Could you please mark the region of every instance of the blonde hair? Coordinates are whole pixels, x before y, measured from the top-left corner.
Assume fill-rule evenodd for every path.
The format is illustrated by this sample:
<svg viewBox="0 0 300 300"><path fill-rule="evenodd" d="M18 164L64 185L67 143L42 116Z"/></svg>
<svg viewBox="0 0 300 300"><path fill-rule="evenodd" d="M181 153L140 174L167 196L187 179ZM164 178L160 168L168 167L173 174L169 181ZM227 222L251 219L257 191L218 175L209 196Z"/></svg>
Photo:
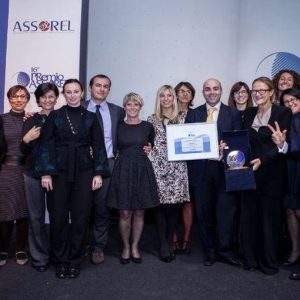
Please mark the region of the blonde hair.
<svg viewBox="0 0 300 300"><path fill-rule="evenodd" d="M173 103L172 107L173 109L171 114L169 118L171 119L169 120L176 120L178 115L178 108L177 99L175 91L173 87L169 85L164 85L158 89L156 97L155 109L154 114L157 120L160 121L163 119L163 115L160 100L160 95L165 92L168 91L170 91L173 96Z"/></svg>
<svg viewBox="0 0 300 300"><path fill-rule="evenodd" d="M142 98L139 94L132 92L131 92L126 95L125 96L123 99L123 107L125 107L127 103L131 101L136 102L141 106L139 107L143 107L144 103L143 99Z"/></svg>

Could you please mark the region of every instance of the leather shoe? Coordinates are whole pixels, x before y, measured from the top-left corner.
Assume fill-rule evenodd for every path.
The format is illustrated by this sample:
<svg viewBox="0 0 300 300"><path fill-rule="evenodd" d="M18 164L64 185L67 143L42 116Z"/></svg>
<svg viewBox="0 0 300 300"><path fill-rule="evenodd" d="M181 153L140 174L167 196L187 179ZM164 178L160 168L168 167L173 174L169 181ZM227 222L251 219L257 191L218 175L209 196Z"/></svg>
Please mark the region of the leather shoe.
<svg viewBox="0 0 300 300"><path fill-rule="evenodd" d="M104 254L102 250L103 249L96 249L98 248L94 249L94 250L91 255L91 262L94 264L100 264L104 262Z"/></svg>
<svg viewBox="0 0 300 300"><path fill-rule="evenodd" d="M33 266L35 270L39 272L43 272L47 271L48 267L47 265L43 265L39 266Z"/></svg>
<svg viewBox="0 0 300 300"><path fill-rule="evenodd" d="M300 273L298 272L294 272L290 274L289 279L294 280L300 280Z"/></svg>
<svg viewBox="0 0 300 300"><path fill-rule="evenodd" d="M142 258L141 257L137 257L131 256L132 263L133 262L137 264L141 264L142 262Z"/></svg>
<svg viewBox="0 0 300 300"><path fill-rule="evenodd" d="M67 278L68 274L68 266L64 264L59 264L56 271L56 277L60 279L63 279Z"/></svg>
<svg viewBox="0 0 300 300"><path fill-rule="evenodd" d="M67 276L69 277L67 278L73 279L77 278L80 274L80 266L78 265L71 265L69 268Z"/></svg>
<svg viewBox="0 0 300 300"><path fill-rule="evenodd" d="M245 265L243 266L243 270L246 270L252 272L258 269L256 268L258 267L253 266L249 266Z"/></svg>
<svg viewBox="0 0 300 300"><path fill-rule="evenodd" d="M171 256L168 256L164 257L160 257L160 260L166 263L168 263L172 262L172 257Z"/></svg>
<svg viewBox="0 0 300 300"><path fill-rule="evenodd" d="M223 262L229 264L233 266L240 266L242 265L241 261L235 258L231 257L222 257L221 260Z"/></svg>
<svg viewBox="0 0 300 300"><path fill-rule="evenodd" d="M123 258L121 255L120 259L120 263L124 265L127 264L131 263L130 262L130 258Z"/></svg>
<svg viewBox="0 0 300 300"><path fill-rule="evenodd" d="M203 262L203 265L206 266L211 266L215 263L215 259L211 257L206 257Z"/></svg>

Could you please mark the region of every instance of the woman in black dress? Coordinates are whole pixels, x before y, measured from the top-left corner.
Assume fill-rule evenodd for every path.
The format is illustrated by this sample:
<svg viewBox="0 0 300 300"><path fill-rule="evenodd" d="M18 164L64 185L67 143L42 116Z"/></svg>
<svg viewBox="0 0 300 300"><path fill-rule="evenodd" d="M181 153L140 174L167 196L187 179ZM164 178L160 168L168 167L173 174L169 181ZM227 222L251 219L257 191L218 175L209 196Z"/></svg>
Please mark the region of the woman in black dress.
<svg viewBox="0 0 300 300"><path fill-rule="evenodd" d="M183 236L182 240L178 239L178 231L175 232L173 239L172 247L175 254L181 251L185 254L191 254L191 244L190 240L193 223L194 215L194 203L193 198L192 191L189 187L190 197L191 202L184 202L182 205L182 214L183 232ZM180 113L183 117L184 120L188 111L192 108L195 95L196 91L192 84L189 82L179 82L174 89L177 97L179 115Z"/></svg>
<svg viewBox="0 0 300 300"><path fill-rule="evenodd" d="M29 236L28 241L32 265L37 271L42 272L46 271L48 267L50 256L50 241L45 222L46 200L45 190L42 188L40 179L35 173L35 164L36 156L38 152L40 132L50 112L54 109L59 93L57 86L53 83L41 83L34 92L37 104L41 107L41 111L26 120L23 126L23 136L20 148L23 154L26 155L26 160L24 170L24 177L26 197L28 206L29 224ZM52 199L46 199L50 201Z"/></svg>
<svg viewBox="0 0 300 300"><path fill-rule="evenodd" d="M59 109L51 112L48 117L41 133L41 140L38 158L36 164L36 169L42 176L42 186L52 194L48 205L50 220L50 230L53 260L57 265L56 277L61 278L76 278L80 273L80 261L84 254L85 243L92 203L92 194L94 190L101 188L103 176L107 175L107 161L103 135L96 115L80 107L83 90L82 84L76 79L65 80L63 91L67 104ZM69 216L72 222L69 227Z"/></svg>
<svg viewBox="0 0 300 300"><path fill-rule="evenodd" d="M25 249L27 240L28 226L28 214L24 188L23 169L25 158L22 154L19 147L22 135L23 118L25 114L24 110L30 98L30 94L24 86L17 85L12 87L8 90L7 95L11 109L9 112L2 115L3 127L2 147L2 167L0 173L0 266L5 265L8 257L9 244L14 225L14 221L16 221L16 251L15 256L17 264L22 265L28 263L28 257Z"/></svg>
<svg viewBox="0 0 300 300"><path fill-rule="evenodd" d="M283 130L288 130L290 127L291 113L290 109L272 104L272 99L274 95L274 88L271 80L266 77L261 77L253 80L251 95L257 106L246 109L244 116L244 128L249 130L250 141L252 157L254 158L251 163L255 172L256 190L252 191L245 191L241 204L241 240L244 257L244 268L251 271L258 267L265 273L271 275L278 272L278 248L280 231L281 203L282 199L286 192L287 185L286 178L286 161L283 153L283 149L277 147L272 140L272 132L268 125L275 127L276 121Z"/></svg>
<svg viewBox="0 0 300 300"><path fill-rule="evenodd" d="M120 214L119 223L120 232L123 243L123 248L120 260L121 264L126 264L130 262L130 257L133 262L141 264L142 260L138 247L139 241L143 230L145 209L154 207L159 204L155 177L150 160L144 150L144 146L150 143L153 147L154 139L154 131L153 126L149 123L140 119L139 113L143 105L143 100L140 95L134 93L130 93L124 97L123 106L126 112L126 120L119 123L117 132L118 150L118 154L115 163L110 186L108 206L118 209ZM132 241L130 246L130 235Z"/></svg>

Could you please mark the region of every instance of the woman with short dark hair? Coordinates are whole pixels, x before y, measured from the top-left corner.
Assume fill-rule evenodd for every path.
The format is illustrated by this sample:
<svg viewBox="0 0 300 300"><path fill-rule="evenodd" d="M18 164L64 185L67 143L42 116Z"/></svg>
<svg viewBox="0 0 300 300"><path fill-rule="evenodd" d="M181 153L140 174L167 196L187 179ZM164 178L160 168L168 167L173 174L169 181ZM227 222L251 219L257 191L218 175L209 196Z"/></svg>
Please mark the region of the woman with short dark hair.
<svg viewBox="0 0 300 300"><path fill-rule="evenodd" d="M50 112L53 110L59 95L59 91L56 85L48 82L40 84L34 92L38 106L41 107L41 111L26 120L23 126L23 136L20 147L21 151L26 157L24 172L25 189L29 216L29 236L28 240L31 257L32 266L39 272L43 272L47 270L49 264L50 254L50 243L48 234L45 223L46 197L45 190L42 188L40 179L35 172L35 161L39 146L39 139L41 130Z"/></svg>
<svg viewBox="0 0 300 300"><path fill-rule="evenodd" d="M25 249L26 247L28 228L28 213L24 187L23 168L26 159L20 150L20 142L22 135L23 118L25 114L25 108L30 98L28 90L24 86L16 85L8 89L7 96L11 109L9 112L2 115L4 140L5 145L0 148L4 148L4 153L2 153L2 168L0 171L0 266L6 265L8 257L9 246L11 235L13 230L14 222L16 222L16 246L15 257L17 264L22 265L28 263L28 257Z"/></svg>

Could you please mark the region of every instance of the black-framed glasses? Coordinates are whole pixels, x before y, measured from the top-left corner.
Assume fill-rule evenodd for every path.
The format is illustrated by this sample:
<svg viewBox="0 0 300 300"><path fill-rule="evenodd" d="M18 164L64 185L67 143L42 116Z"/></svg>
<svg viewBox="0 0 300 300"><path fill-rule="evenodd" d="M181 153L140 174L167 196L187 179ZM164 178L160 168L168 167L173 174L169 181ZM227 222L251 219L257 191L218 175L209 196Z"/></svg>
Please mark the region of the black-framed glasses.
<svg viewBox="0 0 300 300"><path fill-rule="evenodd" d="M260 89L258 90L252 90L250 91L252 95L256 95L258 92L259 95L263 95L268 91L270 91L270 89Z"/></svg>
<svg viewBox="0 0 300 300"><path fill-rule="evenodd" d="M237 96L244 95L248 94L247 90L243 90L239 91L234 92L234 94L232 95Z"/></svg>
<svg viewBox="0 0 300 300"><path fill-rule="evenodd" d="M11 96L11 98L9 99L15 100L19 99L23 100L27 98L28 97L24 94L20 94L22 95L15 95Z"/></svg>

